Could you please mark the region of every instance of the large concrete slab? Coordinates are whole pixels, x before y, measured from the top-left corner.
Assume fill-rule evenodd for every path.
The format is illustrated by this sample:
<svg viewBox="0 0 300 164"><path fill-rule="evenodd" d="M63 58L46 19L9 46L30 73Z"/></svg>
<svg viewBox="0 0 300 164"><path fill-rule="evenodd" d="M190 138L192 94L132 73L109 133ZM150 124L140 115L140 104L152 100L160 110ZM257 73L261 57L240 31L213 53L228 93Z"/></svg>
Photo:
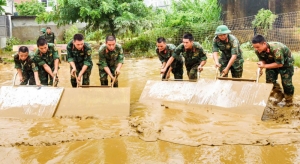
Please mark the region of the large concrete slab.
<svg viewBox="0 0 300 164"><path fill-rule="evenodd" d="M61 101L59 103L57 110L55 114L56 117L79 116L105 117L110 116L129 116L130 110L130 88L96 88L65 88Z"/></svg>
<svg viewBox="0 0 300 164"><path fill-rule="evenodd" d="M30 86L2 86L0 90L0 117L6 117L29 118L51 118L54 113L63 91L63 88L59 87L56 88L52 87L42 87L38 89L38 87Z"/></svg>
<svg viewBox="0 0 300 164"><path fill-rule="evenodd" d="M257 115L261 117L265 108L267 104L268 99L273 86L272 84L236 81L212 80L208 79L201 79L197 82L188 82L156 81L147 81L146 85L140 97L140 102L155 101L161 101L176 102L194 105L198 105L200 109L204 107L207 109L216 107L220 107L228 111L241 114L252 114Z"/></svg>

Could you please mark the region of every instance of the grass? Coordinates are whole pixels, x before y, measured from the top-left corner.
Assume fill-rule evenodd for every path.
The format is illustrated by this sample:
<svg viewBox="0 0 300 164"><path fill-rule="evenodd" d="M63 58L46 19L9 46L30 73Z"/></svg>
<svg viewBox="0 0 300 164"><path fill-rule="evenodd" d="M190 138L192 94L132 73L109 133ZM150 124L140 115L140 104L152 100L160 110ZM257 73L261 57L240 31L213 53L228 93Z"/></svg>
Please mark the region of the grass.
<svg viewBox="0 0 300 164"><path fill-rule="evenodd" d="M299 67L300 67L300 52L294 52L293 54L292 52L294 59L294 66Z"/></svg>

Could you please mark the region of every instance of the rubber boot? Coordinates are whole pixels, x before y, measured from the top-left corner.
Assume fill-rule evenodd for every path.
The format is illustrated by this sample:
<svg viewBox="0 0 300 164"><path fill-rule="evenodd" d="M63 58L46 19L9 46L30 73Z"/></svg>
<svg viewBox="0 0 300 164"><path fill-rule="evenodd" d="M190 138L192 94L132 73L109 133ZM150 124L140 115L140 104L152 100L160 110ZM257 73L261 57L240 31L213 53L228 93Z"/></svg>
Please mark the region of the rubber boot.
<svg viewBox="0 0 300 164"><path fill-rule="evenodd" d="M285 95L281 92L278 91L274 93L274 97L276 100L274 102L275 106L276 105L282 101L285 96L283 96Z"/></svg>
<svg viewBox="0 0 300 164"><path fill-rule="evenodd" d="M285 95L287 94L284 95L285 97L286 106L289 107L293 105L293 95Z"/></svg>

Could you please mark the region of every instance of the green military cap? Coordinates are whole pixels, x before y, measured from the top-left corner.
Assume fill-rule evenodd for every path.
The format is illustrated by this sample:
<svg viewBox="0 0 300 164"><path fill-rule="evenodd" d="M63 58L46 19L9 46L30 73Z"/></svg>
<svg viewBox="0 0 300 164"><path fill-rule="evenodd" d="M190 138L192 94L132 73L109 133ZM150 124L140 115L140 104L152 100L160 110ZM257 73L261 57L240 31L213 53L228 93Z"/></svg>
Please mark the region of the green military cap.
<svg viewBox="0 0 300 164"><path fill-rule="evenodd" d="M40 31L44 33L46 32L46 28L42 28Z"/></svg>
<svg viewBox="0 0 300 164"><path fill-rule="evenodd" d="M221 25L219 26L218 26L215 32L215 35L219 35L226 34L232 33L231 32L226 25Z"/></svg>

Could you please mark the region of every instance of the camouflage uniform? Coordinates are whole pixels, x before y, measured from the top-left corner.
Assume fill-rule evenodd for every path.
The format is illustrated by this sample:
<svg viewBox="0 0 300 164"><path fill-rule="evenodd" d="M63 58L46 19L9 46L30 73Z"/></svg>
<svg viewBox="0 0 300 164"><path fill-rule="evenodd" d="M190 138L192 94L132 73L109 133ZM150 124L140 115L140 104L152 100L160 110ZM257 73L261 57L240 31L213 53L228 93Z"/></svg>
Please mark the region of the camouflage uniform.
<svg viewBox="0 0 300 164"><path fill-rule="evenodd" d="M222 52L220 58L219 57L219 62L221 65L220 70L220 74L221 74L228 64L229 61L234 54L238 56L230 68L231 73L233 78L241 78L242 76L243 70L243 66L244 60L242 56L242 51L241 51L239 42L236 37L230 34L228 34L228 42L221 41L216 35L214 39L213 40L213 52L219 52L219 50ZM224 76L228 78L228 74Z"/></svg>
<svg viewBox="0 0 300 164"><path fill-rule="evenodd" d="M76 75L78 76L79 73L84 65L88 66L87 70L86 70L82 76L82 85L89 85L90 83L90 77L93 65L92 59L91 54L92 56L92 50L89 44L85 42L82 50L77 50L75 46L73 45L73 41L70 41L67 46L67 58L68 62L74 62L74 63L76 67ZM71 76L71 81L72 87L77 87L77 82L75 77ZM72 67L70 67L70 70L72 70Z"/></svg>
<svg viewBox="0 0 300 164"><path fill-rule="evenodd" d="M34 71L38 71L39 77L42 85L53 85L53 79L52 77L48 75L48 73L43 67L44 64L46 64L50 67L53 72L54 70L54 60L59 59L59 56L54 44L50 43L48 43L48 49L46 53L45 54L41 54L41 53L37 48L37 50L34 55L34 61L37 66L34 70ZM49 84L48 82L49 80Z"/></svg>
<svg viewBox="0 0 300 164"><path fill-rule="evenodd" d="M202 61L206 61L207 59L206 53L204 51L199 42L193 42L193 46L191 50L185 50L183 43L182 43L175 49L175 53L173 55L174 58L178 60L182 59L181 55L183 56L185 60L185 64L187 72L189 79L197 79L198 66L199 66Z"/></svg>
<svg viewBox="0 0 300 164"><path fill-rule="evenodd" d="M33 59L34 58L33 55L29 55L25 61L19 60L19 56L17 53L15 56L14 54L14 59L15 67L16 69L20 69L22 70L23 82L20 83L20 85L28 85L26 84L32 85L36 85L34 75L33 70L35 66Z"/></svg>
<svg viewBox="0 0 300 164"><path fill-rule="evenodd" d="M98 54L99 52L99 61L98 65L99 67L99 71L100 81L101 85L108 85L108 81L107 76L109 75L105 72L104 67L108 67L110 70L113 76L115 76L115 71L119 63L121 63L123 64L124 55L123 54L123 50L120 44L116 44L115 50L113 51L109 51L107 48L106 44L103 44L99 49ZM114 84L114 87L118 87L118 82L117 80Z"/></svg>
<svg viewBox="0 0 300 164"><path fill-rule="evenodd" d="M266 64L276 63L279 64L283 64L283 67L278 68L266 69L266 83L273 83L274 85L273 89L277 89L280 88L279 84L277 83L278 75L279 74L280 74L285 96L286 99L290 99L293 97L294 91L294 87L292 83L292 77L294 73L294 65L293 67L294 61L291 52L288 47L287 47L283 44L279 42L268 42L267 45L269 49L267 52L263 52L259 53L260 52L256 51L255 52L259 59L259 61L265 61Z"/></svg>
<svg viewBox="0 0 300 164"><path fill-rule="evenodd" d="M47 41L47 43L54 43L55 37L55 35L52 31L49 35L47 32L45 32L44 37Z"/></svg>
<svg viewBox="0 0 300 164"><path fill-rule="evenodd" d="M166 78L166 74L171 66L172 70L173 75L174 73L174 78L177 79L182 79L183 77L183 61L181 56L181 58L179 57L180 60L175 59L172 63L170 67L167 68L166 72L163 77L164 80ZM168 60L173 54L176 48L176 46L172 44L167 44L165 50L159 52L158 48L156 48L156 52L158 56L161 63L167 62Z"/></svg>

